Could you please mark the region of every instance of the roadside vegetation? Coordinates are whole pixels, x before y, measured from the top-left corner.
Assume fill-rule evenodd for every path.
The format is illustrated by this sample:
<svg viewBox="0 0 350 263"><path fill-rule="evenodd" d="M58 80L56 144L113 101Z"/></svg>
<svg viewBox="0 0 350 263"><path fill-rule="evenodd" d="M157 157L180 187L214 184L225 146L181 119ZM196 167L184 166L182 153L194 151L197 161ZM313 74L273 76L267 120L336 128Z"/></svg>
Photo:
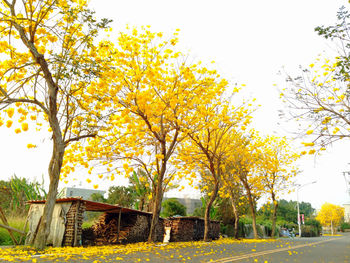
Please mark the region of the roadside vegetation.
<svg viewBox="0 0 350 263"><path fill-rule="evenodd" d="M0 191L0 197L3 201L2 206L8 220L10 226L20 230L24 229L28 207L25 201L37 199L45 199L45 193L40 183L27 182L25 179L14 176L8 181L0 181L2 187ZM229 237L243 238L249 235L252 230L252 218L246 196L241 195L239 208L240 220L238 224L238 232L235 231L235 216L233 212L232 203L230 197L218 197L215 201L210 210L210 219L221 221L221 233ZM93 201L102 202L113 204L122 204L122 206L135 209L140 205L140 197L131 182L129 186L110 186L107 198L99 194L93 194L89 199ZM297 229L297 220L296 201L279 200L278 205L276 225L277 229L276 237L282 228L293 229ZM178 216L198 216L204 218L205 209L208 196L205 194L202 198L202 203L201 207L196 208L193 214L188 214L185 207L175 198L169 199L162 202L163 209L161 213L161 217ZM262 238L271 237L272 225L272 219L271 215L273 210L271 203L267 203L257 210L258 237ZM301 214L305 214L305 225L302 230L304 236L317 236L320 232L320 224L315 218L315 209L311 207L311 204L302 202L300 205ZM82 228L88 228L92 226L101 214L97 212L86 212ZM10 235L6 229L0 227L0 245L13 245ZM142 199L144 210L148 211L149 199ZM14 233L16 240L20 241L20 234ZM11 185L18 185L21 181L21 187L11 187ZM20 244L24 243L23 237ZM347 228L346 223L343 228Z"/></svg>

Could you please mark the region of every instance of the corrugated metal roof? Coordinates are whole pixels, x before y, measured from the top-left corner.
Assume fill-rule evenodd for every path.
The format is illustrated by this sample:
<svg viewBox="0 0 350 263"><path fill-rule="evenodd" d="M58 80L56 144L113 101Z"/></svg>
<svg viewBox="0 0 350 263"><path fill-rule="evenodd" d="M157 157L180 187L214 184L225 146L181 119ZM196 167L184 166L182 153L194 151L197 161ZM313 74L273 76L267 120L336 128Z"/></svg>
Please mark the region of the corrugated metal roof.
<svg viewBox="0 0 350 263"><path fill-rule="evenodd" d="M120 210L123 213L130 213L148 215L148 216L153 214L151 213L141 211L123 207L117 205L113 205L104 203L97 202L86 200L81 199L83 198L74 197L70 197L68 198L64 198L58 199L57 198L56 203L70 202L77 201L82 201L85 203L86 207L86 211L102 212L115 213L119 213ZM26 202L29 204L37 204L41 203L43 204L47 201L45 200L33 200Z"/></svg>

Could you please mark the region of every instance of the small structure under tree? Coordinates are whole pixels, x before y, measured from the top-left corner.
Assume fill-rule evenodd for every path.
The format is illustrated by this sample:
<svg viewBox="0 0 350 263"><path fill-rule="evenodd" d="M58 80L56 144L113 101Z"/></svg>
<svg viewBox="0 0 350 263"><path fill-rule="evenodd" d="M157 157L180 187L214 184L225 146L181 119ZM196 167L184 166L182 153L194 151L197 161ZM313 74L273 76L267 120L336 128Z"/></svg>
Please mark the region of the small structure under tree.
<svg viewBox="0 0 350 263"><path fill-rule="evenodd" d="M98 245L138 242L145 242L148 236L152 214L149 213L113 205L90 201L79 198L71 197L73 198L65 198L56 200L49 236L45 245L51 245L56 247L63 246ZM38 226L42 216L43 209L45 204L44 200L29 201L30 207L28 215L29 225L29 229L26 240L26 244L30 244L31 240L35 238ZM85 230L82 229L83 215L84 211L104 212L93 226ZM163 240L163 222L161 219L156 229L157 241Z"/></svg>
<svg viewBox="0 0 350 263"><path fill-rule="evenodd" d="M166 219L164 223L164 227L171 227L170 240L171 242L184 241L191 241L196 240L194 241L202 240L204 236L204 231L205 223L203 218L196 217L192 216L186 217L171 217ZM215 240L219 238L220 234L220 221L210 221L209 234L209 239Z"/></svg>
<svg viewBox="0 0 350 263"><path fill-rule="evenodd" d="M66 246L97 245L109 245L142 242L147 242L151 227L152 213L145 212L114 205L90 201L74 197L57 199L54 209L50 233L47 239L46 245L51 245L55 247ZM171 227L171 236L170 241L190 241L203 239L204 233L204 219L197 217L172 217L167 219L159 218L155 233L157 243L163 241L164 235L164 227ZM39 200L35 201L29 201L30 207L28 215L29 229L26 239L26 244L30 244L37 234L38 226L42 217L45 200ZM82 225L85 211L104 212L96 221L90 228L82 229ZM220 225L218 221L211 221L209 235L210 239L219 239Z"/></svg>

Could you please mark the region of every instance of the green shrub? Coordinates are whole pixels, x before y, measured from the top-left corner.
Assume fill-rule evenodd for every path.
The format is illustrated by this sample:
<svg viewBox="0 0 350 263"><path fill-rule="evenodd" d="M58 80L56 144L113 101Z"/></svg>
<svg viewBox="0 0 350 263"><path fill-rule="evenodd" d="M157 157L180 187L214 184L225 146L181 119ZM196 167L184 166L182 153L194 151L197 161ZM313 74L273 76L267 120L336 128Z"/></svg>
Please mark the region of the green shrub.
<svg viewBox="0 0 350 263"><path fill-rule="evenodd" d="M244 216L243 215L240 219L240 223L241 222L244 224L252 224L252 218Z"/></svg>
<svg viewBox="0 0 350 263"><path fill-rule="evenodd" d="M269 236L271 236L272 230L272 220L262 219L263 218L258 218L257 221L257 225L263 226L265 231L265 233L262 233L262 229L259 227L257 227L258 233L260 237Z"/></svg>
<svg viewBox="0 0 350 263"><path fill-rule="evenodd" d="M169 198L171 199L166 199L166 200L162 202L162 206L163 210L161 214L162 217L171 217L176 215L185 216L186 216L186 207L182 204L175 198Z"/></svg>
<svg viewBox="0 0 350 263"><path fill-rule="evenodd" d="M240 221L239 222L239 229L238 227L239 232L238 236L240 237L244 237L244 222Z"/></svg>
<svg viewBox="0 0 350 263"><path fill-rule="evenodd" d="M350 223L345 222L341 224L340 229L343 233L346 229L350 229Z"/></svg>
<svg viewBox="0 0 350 263"><path fill-rule="evenodd" d="M235 232L234 229L234 225L230 224L222 224L221 222L220 227L220 233L228 236L229 237L233 237Z"/></svg>
<svg viewBox="0 0 350 263"><path fill-rule="evenodd" d="M314 219L309 219L305 221L305 225L308 225L314 227L315 232L316 230L316 235L319 236L322 230L322 228L321 224L318 220Z"/></svg>
<svg viewBox="0 0 350 263"><path fill-rule="evenodd" d="M304 237L314 237L319 236L319 232L317 228L318 227L316 227L312 225L302 225L301 228L301 236Z"/></svg>
<svg viewBox="0 0 350 263"><path fill-rule="evenodd" d="M234 237L235 233L234 226L233 224L220 224L220 233L228 236L229 237ZM244 227L245 223L240 220L238 226L238 237L245 237Z"/></svg>
<svg viewBox="0 0 350 263"><path fill-rule="evenodd" d="M277 226L289 229L298 229L298 225L292 222L285 221L283 220L279 220L276 224Z"/></svg>

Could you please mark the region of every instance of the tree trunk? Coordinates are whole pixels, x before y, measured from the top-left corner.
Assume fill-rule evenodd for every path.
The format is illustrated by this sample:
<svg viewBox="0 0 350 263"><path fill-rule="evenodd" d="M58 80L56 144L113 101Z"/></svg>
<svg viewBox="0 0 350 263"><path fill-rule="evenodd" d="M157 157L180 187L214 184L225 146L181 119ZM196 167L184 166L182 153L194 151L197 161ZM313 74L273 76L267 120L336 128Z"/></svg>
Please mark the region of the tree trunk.
<svg viewBox="0 0 350 263"><path fill-rule="evenodd" d="M38 232L33 242L35 248L42 250L45 247L51 224L53 211L56 200L58 183L64 155L65 146L60 128L59 121L57 117L58 110L57 109L57 96L59 88L53 78L47 62L44 57L44 55L39 53L33 42L28 39L24 30L20 25L14 24L14 26L17 30L23 43L25 44L39 65L47 85L48 107L45 112L47 115L50 126L52 130L53 146L53 151L48 171L50 180L49 190L43 213L42 219L39 226ZM12 15L15 17L14 10L11 10Z"/></svg>
<svg viewBox="0 0 350 263"><path fill-rule="evenodd" d="M216 199L219 187L219 181L216 180L212 194L206 206L205 213L205 215L204 222L205 220L204 236L203 240L207 242L211 239L209 238L210 224L210 210L214 201Z"/></svg>
<svg viewBox="0 0 350 263"><path fill-rule="evenodd" d="M144 209L144 197L142 197L139 202L139 207L137 208L141 211L145 210Z"/></svg>
<svg viewBox="0 0 350 263"><path fill-rule="evenodd" d="M333 228L333 223L331 219L331 235L333 236L334 233Z"/></svg>
<svg viewBox="0 0 350 263"><path fill-rule="evenodd" d="M152 196L152 217L149 235L148 238L148 242L155 242L156 240L156 228L158 224L161 207L161 203L163 198L163 181L166 171L167 160L163 159L162 162L159 175L156 183L155 196ZM165 141L162 145L162 152L163 156L166 156L166 148Z"/></svg>
<svg viewBox="0 0 350 263"><path fill-rule="evenodd" d="M49 172L50 182L49 189L46 202L44 208L42 219L39 226L37 235L33 241L32 245L36 248L40 250L44 249L46 244L47 238L50 232L50 228L52 219L52 216L56 200L58 184L59 184L59 178L63 160L64 154L64 150L65 148L63 142L59 143L54 141L53 146L53 152L49 166L48 174Z"/></svg>
<svg viewBox="0 0 350 263"><path fill-rule="evenodd" d="M272 220L272 227L271 236L272 238L275 237L276 233L276 223L277 215L278 203L276 202L274 194L272 196L273 207Z"/></svg>
<svg viewBox="0 0 350 263"><path fill-rule="evenodd" d="M156 195L153 200L154 200L152 206L152 217L149 235L148 240L148 242L155 242L156 240L156 227L158 224L161 207L161 203L163 198L162 185L162 183L159 179L158 181L156 191Z"/></svg>
<svg viewBox="0 0 350 263"><path fill-rule="evenodd" d="M235 203L233 199L233 197L231 197L231 203L234 215L235 222L234 223L234 232L235 230L234 237L235 239L239 239L239 215L238 210Z"/></svg>
<svg viewBox="0 0 350 263"><path fill-rule="evenodd" d="M251 194L249 187L247 192L249 204L252 216L252 224L254 236L254 239L258 239L259 237L257 232L256 221L256 214L253 200Z"/></svg>

